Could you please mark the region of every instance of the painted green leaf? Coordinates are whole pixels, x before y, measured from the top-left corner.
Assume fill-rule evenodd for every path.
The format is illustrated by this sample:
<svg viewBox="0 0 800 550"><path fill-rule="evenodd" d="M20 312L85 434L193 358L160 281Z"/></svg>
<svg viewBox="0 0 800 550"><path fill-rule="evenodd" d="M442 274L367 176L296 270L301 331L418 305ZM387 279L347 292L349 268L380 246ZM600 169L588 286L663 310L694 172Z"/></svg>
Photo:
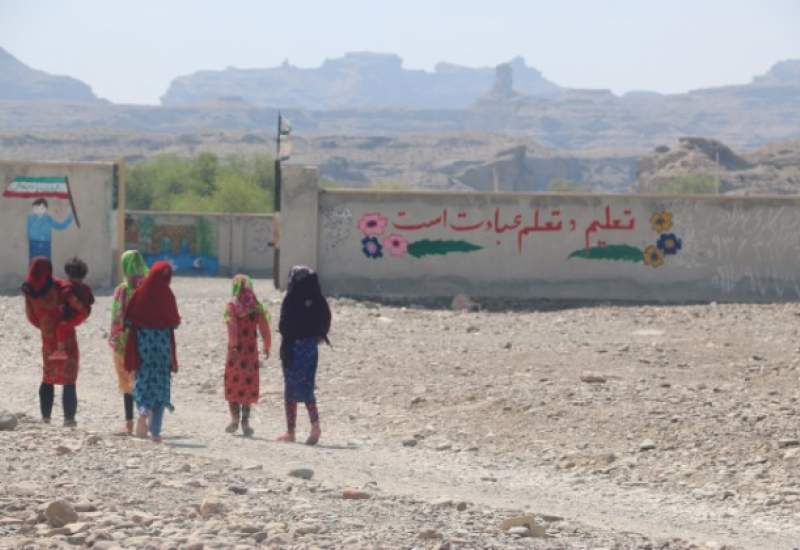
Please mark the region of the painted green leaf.
<svg viewBox="0 0 800 550"><path fill-rule="evenodd" d="M429 255L445 255L451 253L459 252L463 253L481 250L483 247L461 240L430 240L426 239L411 243L408 247L408 254L414 257L418 258Z"/></svg>
<svg viewBox="0 0 800 550"><path fill-rule="evenodd" d="M587 250L583 248L575 251L569 255L569 258L581 258L591 260L601 260L624 261L639 263L643 262L644 257L641 249L627 245L608 245L601 247L592 247Z"/></svg>

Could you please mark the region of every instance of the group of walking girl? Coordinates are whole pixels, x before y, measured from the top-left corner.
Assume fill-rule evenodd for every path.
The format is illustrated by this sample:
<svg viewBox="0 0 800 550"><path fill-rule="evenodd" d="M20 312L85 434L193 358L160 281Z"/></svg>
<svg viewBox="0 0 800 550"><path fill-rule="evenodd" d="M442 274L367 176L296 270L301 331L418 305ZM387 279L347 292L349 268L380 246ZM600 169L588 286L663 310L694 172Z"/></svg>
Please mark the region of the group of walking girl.
<svg viewBox="0 0 800 550"><path fill-rule="evenodd" d="M121 256L121 265L124 281L114 290L109 338L119 390L123 397L126 433L160 442L164 412L174 410L171 395L171 379L178 371L175 332L181 321L176 299L170 287L173 270L168 262L156 262L150 269L139 252L131 249ZM32 260L28 275L22 287L28 321L42 333L43 376L39 391L42 419L49 424L54 400L54 385L63 385L64 426L75 426L78 403L76 385L79 367L79 354L75 328L89 317L94 299L90 289L81 282L88 272L86 264L77 258L70 260L64 268L70 280L55 279L50 259L39 257ZM280 357L284 378L284 399L287 429L278 441L295 442L297 404L303 401L309 414L311 429L306 443L312 445L319 441L321 430L315 392L319 343L328 343L331 313L315 272L304 266L295 266L290 270L288 288L282 304L279 331L281 335ZM224 320L227 327L228 344L224 374L224 386L231 419L225 431L235 434L240 428L246 437L255 433L250 423L251 407L259 401L261 362L258 349L259 335L262 341L264 358L269 358L272 343L269 313L256 296L251 277L236 274L232 282L232 295L224 310ZM139 418L134 420L135 408Z"/></svg>

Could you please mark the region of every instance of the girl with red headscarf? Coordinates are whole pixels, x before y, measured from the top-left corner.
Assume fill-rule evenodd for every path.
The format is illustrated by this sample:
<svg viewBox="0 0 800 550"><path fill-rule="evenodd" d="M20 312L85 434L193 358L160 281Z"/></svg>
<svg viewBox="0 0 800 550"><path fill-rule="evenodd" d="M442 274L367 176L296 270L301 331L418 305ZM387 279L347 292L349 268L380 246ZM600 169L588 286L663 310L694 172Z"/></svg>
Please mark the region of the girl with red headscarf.
<svg viewBox="0 0 800 550"><path fill-rule="evenodd" d="M25 297L26 313L29 322L40 331L42 340L43 364L43 376L39 391L41 413L44 422L50 422L54 399L54 385L63 385L62 403L64 414L64 425L70 427L76 426L77 399L76 384L79 367L79 351L75 330L71 327L64 331L64 356L60 359L50 359L58 347L56 329L62 320L65 302L76 311L84 313L83 304L73 296L69 297L61 293L65 283L52 277L52 265L49 259L41 256L32 260L28 275L21 289Z"/></svg>
<svg viewBox="0 0 800 550"><path fill-rule="evenodd" d="M178 368L175 351L174 330L181 324L175 298L170 288L172 269L169 263L161 261L154 264L147 276L131 297L124 315L124 323L130 329L126 345L125 369L136 372L133 393L133 397L140 414L136 428L136 435L144 438L149 429L153 442L161 443L161 431L164 409L174 410L171 400L171 373L177 372Z"/></svg>

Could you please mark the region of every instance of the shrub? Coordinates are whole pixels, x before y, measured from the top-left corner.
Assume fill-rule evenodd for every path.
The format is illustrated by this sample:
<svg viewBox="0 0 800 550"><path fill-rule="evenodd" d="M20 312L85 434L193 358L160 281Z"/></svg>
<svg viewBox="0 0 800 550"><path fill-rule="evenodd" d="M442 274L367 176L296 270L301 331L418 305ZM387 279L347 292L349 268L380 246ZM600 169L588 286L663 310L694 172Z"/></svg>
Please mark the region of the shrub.
<svg viewBox="0 0 800 550"><path fill-rule="evenodd" d="M719 190L717 182L715 178L708 174L690 174L682 176L676 177L661 190L666 193L677 194L718 194Z"/></svg>

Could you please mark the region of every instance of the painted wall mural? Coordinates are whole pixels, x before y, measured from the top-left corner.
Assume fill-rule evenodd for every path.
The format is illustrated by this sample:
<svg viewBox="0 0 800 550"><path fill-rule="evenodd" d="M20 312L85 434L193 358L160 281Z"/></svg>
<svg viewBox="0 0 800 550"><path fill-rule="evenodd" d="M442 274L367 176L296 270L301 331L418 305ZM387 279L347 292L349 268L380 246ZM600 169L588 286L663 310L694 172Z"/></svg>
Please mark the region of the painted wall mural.
<svg viewBox="0 0 800 550"><path fill-rule="evenodd" d="M157 261L168 261L179 275L200 275L207 276L219 274L219 260L216 254L214 227L210 221L202 217L194 218L193 223L181 224L167 224L157 223L152 215L145 215L135 218L130 216L126 217L126 248L139 249L150 266Z"/></svg>
<svg viewBox="0 0 800 550"><path fill-rule="evenodd" d="M33 199L31 210L26 219L26 233L28 241L29 263L36 257L41 256L52 260L52 231L65 231L74 221L79 229L80 225L70 187L68 178L64 176L48 177L26 177L18 176L12 181L2 193L5 198L28 200ZM49 212L48 198L56 201L67 200L72 211L61 222L54 219Z"/></svg>
<svg viewBox="0 0 800 550"><path fill-rule="evenodd" d="M487 233L495 238L495 244L500 247L509 236L514 237L518 256L524 254L526 240L538 233L548 235L577 233L583 237L583 246L567 255L567 259L598 261L618 261L636 263L655 268L662 266L669 256L677 254L683 247L683 240L673 232L673 214L667 210L653 212L650 217L650 228L655 234L651 242L641 246L623 242L626 234L636 230L637 222L630 209L623 209L621 216L617 217L610 206L604 206L602 217L583 222L574 218L562 219L561 209L532 208L528 224L520 211L510 215L502 213L500 208L495 208L491 214L471 219L466 211L458 211L454 214L446 207L434 218L411 222L407 221L408 213L402 210L397 213L395 220L391 220L380 211L364 212L356 224L362 235L360 242L362 254L370 259L440 256L456 253L471 253L484 250ZM431 230L446 231L462 238L413 238L417 233ZM614 238L613 242L598 238L596 234L608 235Z"/></svg>

